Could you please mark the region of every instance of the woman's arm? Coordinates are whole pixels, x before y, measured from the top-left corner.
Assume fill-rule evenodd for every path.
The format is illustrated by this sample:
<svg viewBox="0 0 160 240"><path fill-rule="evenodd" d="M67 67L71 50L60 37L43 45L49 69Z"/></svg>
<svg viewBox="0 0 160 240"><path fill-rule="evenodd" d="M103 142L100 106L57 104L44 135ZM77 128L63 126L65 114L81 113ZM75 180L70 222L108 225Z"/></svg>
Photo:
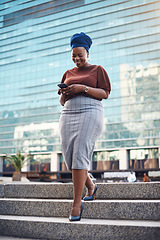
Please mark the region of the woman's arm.
<svg viewBox="0 0 160 240"><path fill-rule="evenodd" d="M61 89L61 93L62 91L64 95L65 94L69 96L77 95L81 94L85 94L87 96L92 97L99 100L106 99L108 98L109 92L108 90L107 92L103 89L99 88L95 88L85 86L85 85L78 84L74 84L64 89ZM86 87L88 88L88 90L86 93L85 91Z"/></svg>
<svg viewBox="0 0 160 240"><path fill-rule="evenodd" d="M88 87L88 91L85 93L86 95L94 98L99 100L106 99L107 99L109 95L109 91L106 92L105 90L100 88L96 88ZM84 90L85 92L86 87L86 85Z"/></svg>
<svg viewBox="0 0 160 240"><path fill-rule="evenodd" d="M62 94L62 92L59 98L60 103L63 107L64 106L65 100L65 94Z"/></svg>

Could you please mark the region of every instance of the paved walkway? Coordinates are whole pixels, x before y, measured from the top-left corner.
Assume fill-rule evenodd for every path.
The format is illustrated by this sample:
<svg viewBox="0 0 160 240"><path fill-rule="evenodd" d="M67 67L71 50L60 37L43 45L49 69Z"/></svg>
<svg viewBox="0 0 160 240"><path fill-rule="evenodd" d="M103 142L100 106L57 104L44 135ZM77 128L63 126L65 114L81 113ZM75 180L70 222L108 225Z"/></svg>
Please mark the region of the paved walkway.
<svg viewBox="0 0 160 240"><path fill-rule="evenodd" d="M26 177L22 177L21 180L22 181L12 181L12 177L4 177L0 176L0 183L4 184L11 183L29 183L30 182Z"/></svg>

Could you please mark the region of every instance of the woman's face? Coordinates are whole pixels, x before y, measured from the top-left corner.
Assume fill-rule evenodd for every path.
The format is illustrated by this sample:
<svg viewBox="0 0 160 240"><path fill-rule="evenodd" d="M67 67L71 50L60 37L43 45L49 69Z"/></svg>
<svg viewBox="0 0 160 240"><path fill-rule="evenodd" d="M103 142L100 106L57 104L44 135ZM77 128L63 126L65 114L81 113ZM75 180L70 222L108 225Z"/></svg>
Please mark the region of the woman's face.
<svg viewBox="0 0 160 240"><path fill-rule="evenodd" d="M87 65L88 63L88 57L89 55L87 51L84 47L75 47L77 48L73 48L71 54L72 52L72 60L76 65L78 68L81 68Z"/></svg>

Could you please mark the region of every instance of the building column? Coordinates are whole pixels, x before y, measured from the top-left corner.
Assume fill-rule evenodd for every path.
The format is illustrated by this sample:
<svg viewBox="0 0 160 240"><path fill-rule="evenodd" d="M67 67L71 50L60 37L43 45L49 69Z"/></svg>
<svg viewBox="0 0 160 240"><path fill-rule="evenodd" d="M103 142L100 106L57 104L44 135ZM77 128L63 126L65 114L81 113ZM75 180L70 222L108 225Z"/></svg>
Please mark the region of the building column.
<svg viewBox="0 0 160 240"><path fill-rule="evenodd" d="M129 168L129 154L128 150L124 149L120 149L119 152L119 170L125 170Z"/></svg>
<svg viewBox="0 0 160 240"><path fill-rule="evenodd" d="M158 149L159 157L158 161L159 159L159 169L160 167L160 146Z"/></svg>
<svg viewBox="0 0 160 240"><path fill-rule="evenodd" d="M0 172L3 172L3 157L0 157Z"/></svg>
<svg viewBox="0 0 160 240"><path fill-rule="evenodd" d="M55 171L59 171L59 157L58 153L53 153L55 152L51 153L51 168L50 170L51 172Z"/></svg>
<svg viewBox="0 0 160 240"><path fill-rule="evenodd" d="M21 170L22 172L26 172L30 171L30 165L29 161L25 163Z"/></svg>

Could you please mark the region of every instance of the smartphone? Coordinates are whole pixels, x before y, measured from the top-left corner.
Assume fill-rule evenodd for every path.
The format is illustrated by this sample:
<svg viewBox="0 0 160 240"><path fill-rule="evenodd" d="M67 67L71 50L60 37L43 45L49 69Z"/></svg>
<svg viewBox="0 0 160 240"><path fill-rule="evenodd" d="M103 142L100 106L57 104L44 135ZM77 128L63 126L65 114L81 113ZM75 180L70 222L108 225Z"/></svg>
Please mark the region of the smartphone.
<svg viewBox="0 0 160 240"><path fill-rule="evenodd" d="M68 85L64 83L62 83L60 84L57 85L61 88L65 88L69 86Z"/></svg>

